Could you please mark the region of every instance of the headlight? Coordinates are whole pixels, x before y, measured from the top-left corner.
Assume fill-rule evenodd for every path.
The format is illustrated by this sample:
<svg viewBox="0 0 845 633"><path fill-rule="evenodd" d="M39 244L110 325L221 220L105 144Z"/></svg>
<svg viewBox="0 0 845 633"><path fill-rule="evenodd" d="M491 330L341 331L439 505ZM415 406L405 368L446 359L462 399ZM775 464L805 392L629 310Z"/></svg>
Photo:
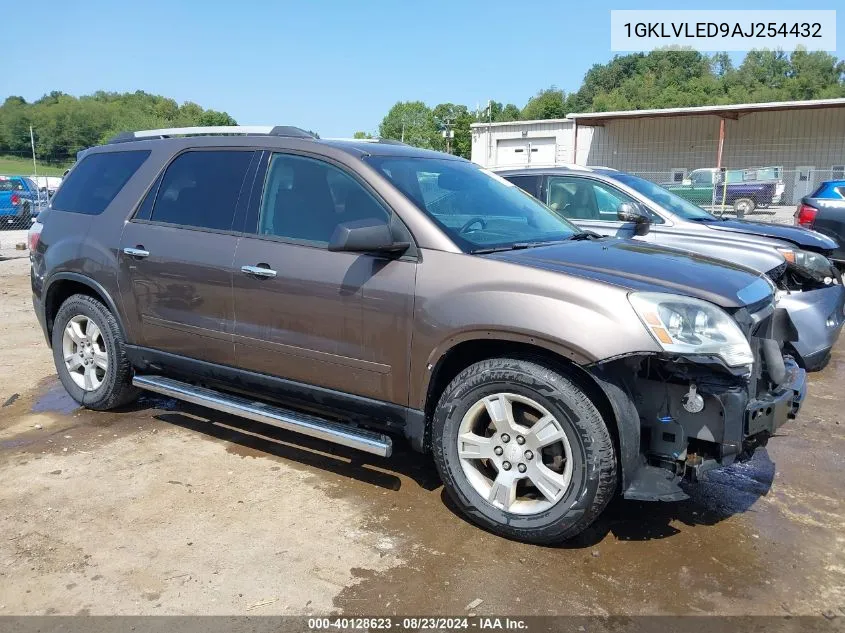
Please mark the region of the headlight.
<svg viewBox="0 0 845 633"><path fill-rule="evenodd" d="M830 260L826 257L818 253L798 249L784 248L777 248L778 252L782 255L787 262L796 266L816 273L824 277L831 277L835 279L833 272L833 266Z"/></svg>
<svg viewBox="0 0 845 633"><path fill-rule="evenodd" d="M729 366L733 367L753 364L753 355L746 337L732 318L720 308L708 302L689 297L659 293L630 293L629 300L642 322L665 351L677 353L711 355L720 357Z"/></svg>

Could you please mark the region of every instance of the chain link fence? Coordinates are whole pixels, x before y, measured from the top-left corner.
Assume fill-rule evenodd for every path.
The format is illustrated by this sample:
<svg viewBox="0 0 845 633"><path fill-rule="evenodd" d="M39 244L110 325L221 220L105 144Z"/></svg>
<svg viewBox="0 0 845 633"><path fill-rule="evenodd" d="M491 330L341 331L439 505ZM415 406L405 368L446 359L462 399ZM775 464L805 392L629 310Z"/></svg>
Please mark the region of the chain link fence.
<svg viewBox="0 0 845 633"><path fill-rule="evenodd" d="M46 207L61 178L41 177L17 174L0 174L0 231L28 229L41 210Z"/></svg>
<svg viewBox="0 0 845 633"><path fill-rule="evenodd" d="M615 167L660 185L683 198L720 216L740 217L761 221L791 224L801 199L814 193L823 182L832 180L845 181L845 170L842 166L825 169L806 167L795 169L786 169L781 166L765 166L749 168L718 170L714 168L703 168L688 170L682 168L652 171Z"/></svg>
<svg viewBox="0 0 845 633"><path fill-rule="evenodd" d="M824 181L845 179L845 101L836 107L797 109L771 112L753 111L724 118L684 114L652 118L617 118L600 126L587 126L578 130L578 153L581 164L610 167L635 174L667 188L684 198L717 214L738 215L751 219L791 223L793 215L802 198L812 194Z"/></svg>

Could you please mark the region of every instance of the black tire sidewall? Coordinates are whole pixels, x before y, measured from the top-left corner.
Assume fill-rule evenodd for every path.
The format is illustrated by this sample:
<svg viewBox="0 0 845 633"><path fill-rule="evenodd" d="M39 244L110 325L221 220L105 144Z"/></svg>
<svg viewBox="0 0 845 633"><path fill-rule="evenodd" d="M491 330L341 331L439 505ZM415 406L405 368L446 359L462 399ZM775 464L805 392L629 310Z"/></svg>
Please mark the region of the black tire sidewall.
<svg viewBox="0 0 845 633"><path fill-rule="evenodd" d="M571 530L593 506L600 483L601 456L592 448L596 445L595 424L584 423L583 406L570 400L565 393L578 387L559 374L549 371L528 371L515 365L505 368L488 368L464 381L452 385L444 392L434 417L432 445L436 461L449 493L471 519L492 531L527 540L544 541L554 540L554 536ZM458 458L457 435L462 418L468 409L483 396L501 392L515 393L535 400L553 414L561 424L569 441L574 462L571 484L563 498L546 511L531 515L509 513L495 507L479 494L468 481Z"/></svg>
<svg viewBox="0 0 845 633"><path fill-rule="evenodd" d="M58 375L64 387L75 401L84 406L95 409L102 408L110 400L113 393L119 388L118 365L117 360L121 351L106 317L105 308L93 300L74 296L67 300L58 311L52 330L52 349ZM86 391L78 386L70 376L64 360L63 347L64 330L71 319L79 315L83 315L94 321L101 331L108 356L108 366L101 385L94 391Z"/></svg>

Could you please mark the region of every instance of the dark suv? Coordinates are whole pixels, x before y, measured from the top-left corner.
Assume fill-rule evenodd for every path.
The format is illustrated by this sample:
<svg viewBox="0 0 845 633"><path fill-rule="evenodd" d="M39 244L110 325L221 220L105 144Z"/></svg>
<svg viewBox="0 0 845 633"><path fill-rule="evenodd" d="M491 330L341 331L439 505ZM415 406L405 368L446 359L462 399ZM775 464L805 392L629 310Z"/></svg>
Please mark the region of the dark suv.
<svg viewBox="0 0 845 633"><path fill-rule="evenodd" d="M679 480L746 457L797 412L806 389L805 374L781 349L796 334L787 313L774 307L773 286L764 276L734 264L630 240L597 237L581 231L509 182L464 160L391 142L321 140L294 127L157 130L124 134L83 154L30 234L34 307L52 349L61 381L74 399L91 409L110 409L131 401L142 388L387 457L394 435L404 435L416 450L432 452L448 492L472 521L508 537L546 543L576 535L592 522L617 491L633 499L670 500L684 498Z"/></svg>

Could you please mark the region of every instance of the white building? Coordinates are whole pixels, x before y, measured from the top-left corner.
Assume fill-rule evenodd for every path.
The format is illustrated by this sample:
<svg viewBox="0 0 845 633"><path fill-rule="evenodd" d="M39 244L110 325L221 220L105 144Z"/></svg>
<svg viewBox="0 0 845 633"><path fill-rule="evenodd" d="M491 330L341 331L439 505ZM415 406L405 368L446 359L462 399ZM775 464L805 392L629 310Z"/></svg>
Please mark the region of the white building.
<svg viewBox="0 0 845 633"><path fill-rule="evenodd" d="M822 180L845 177L845 99L822 100L712 106L633 111L571 114L565 119L500 123L477 123L472 125L472 161L487 167L547 166L571 163L582 165L601 165L639 174L656 182L680 182L692 169L721 166L731 169L778 166L785 185L784 200L789 204L795 203Z"/></svg>
<svg viewBox="0 0 845 633"><path fill-rule="evenodd" d="M471 160L485 167L550 166L575 162L572 155L574 122L571 118L530 121L521 121L497 123L476 123L471 125L472 139Z"/></svg>

